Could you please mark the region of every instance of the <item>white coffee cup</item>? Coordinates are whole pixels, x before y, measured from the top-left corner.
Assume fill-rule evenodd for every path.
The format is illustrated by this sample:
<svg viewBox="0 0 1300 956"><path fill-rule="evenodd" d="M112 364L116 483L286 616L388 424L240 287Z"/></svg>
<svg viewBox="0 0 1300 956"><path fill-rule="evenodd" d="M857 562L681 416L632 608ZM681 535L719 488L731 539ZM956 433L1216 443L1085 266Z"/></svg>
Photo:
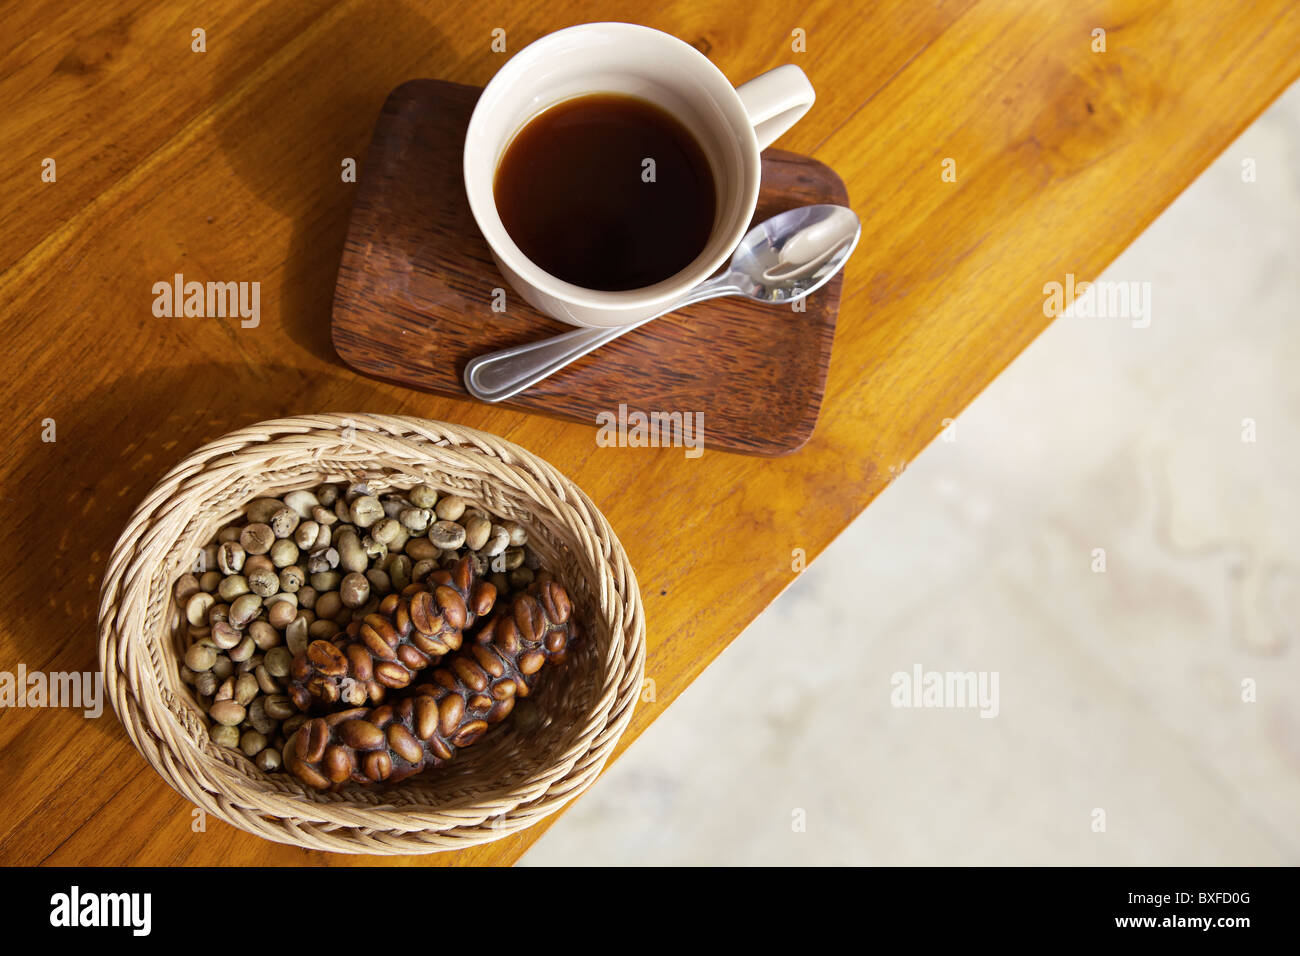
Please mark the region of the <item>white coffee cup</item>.
<svg viewBox="0 0 1300 956"><path fill-rule="evenodd" d="M794 64L777 67L736 88L708 58L680 39L648 27L616 22L577 25L545 36L520 51L501 68L481 94L468 126L464 151L464 182L471 211L503 276L524 299L543 312L574 325L602 328L626 325L655 314L716 271L731 255L751 223L760 189L760 153L807 112L816 96L804 72ZM686 269L654 285L627 291L595 291L560 280L531 262L508 235L494 202L494 176L502 156L514 136L538 114L561 101L593 93L620 93L646 99L671 113L693 134L707 156L716 186L717 208L713 228L705 248Z"/></svg>

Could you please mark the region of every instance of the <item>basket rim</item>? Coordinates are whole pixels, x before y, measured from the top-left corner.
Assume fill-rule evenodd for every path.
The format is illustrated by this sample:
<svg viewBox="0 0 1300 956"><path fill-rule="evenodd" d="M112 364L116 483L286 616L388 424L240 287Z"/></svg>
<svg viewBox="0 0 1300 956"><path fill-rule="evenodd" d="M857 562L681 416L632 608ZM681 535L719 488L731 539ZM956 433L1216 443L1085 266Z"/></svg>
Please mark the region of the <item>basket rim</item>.
<svg viewBox="0 0 1300 956"><path fill-rule="evenodd" d="M629 722L640 695L645 659L645 613L634 570L609 521L578 485L538 455L506 439L471 427L416 417L360 413L321 413L259 422L224 434L192 451L167 472L137 506L114 545L104 575L99 613L99 661L111 702L133 745L177 793L242 830L278 842L339 853L414 854L466 847L504 837L558 811L593 783ZM412 460L432 470L471 462L485 480L507 484L563 517L575 540L566 543L589 561L599 577L590 584L601 606L590 610L609 622L611 644L601 662L601 696L572 746L555 762L513 785L506 800L468 800L440 808L415 804L395 806L383 800L383 791L364 802L347 797L314 795L294 781L252 791L235 755L223 761L196 746L164 698L166 686L153 686L149 639L142 624L152 600L159 599L158 577L175 535L164 533L188 514L205 477L261 489L276 483L264 473L238 481L242 459L258 454L299 468L331 445L348 448L357 437L401 449L408 457L390 462L371 457L369 470L399 471ZM161 598L170 602L171 577L164 579Z"/></svg>

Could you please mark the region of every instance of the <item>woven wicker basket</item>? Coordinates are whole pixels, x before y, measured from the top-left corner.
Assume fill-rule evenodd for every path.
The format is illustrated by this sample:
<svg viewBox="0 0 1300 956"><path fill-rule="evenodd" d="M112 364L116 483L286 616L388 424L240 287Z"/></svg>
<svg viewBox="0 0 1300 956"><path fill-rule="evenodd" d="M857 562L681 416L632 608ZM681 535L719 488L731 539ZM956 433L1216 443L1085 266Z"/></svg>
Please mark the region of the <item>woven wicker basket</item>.
<svg viewBox="0 0 1300 956"><path fill-rule="evenodd" d="M516 445L488 434L450 424L406 417L332 414L270 421L236 431L196 451L163 478L133 515L111 556L103 585L100 613L100 661L114 706L135 745L171 786L202 809L260 837L308 848L350 853L411 854L461 848L502 838L555 812L593 783L630 719L644 671L644 615L635 575L609 523L583 492L546 462ZM475 500L488 511L526 526L531 547L569 592L586 635L563 669L548 675L535 696L543 721L526 735L507 720L446 767L374 792L350 785L338 793L316 793L285 773L265 774L240 754L213 744L197 701L177 671L185 642L171 589L175 579L191 566L196 551L253 498L322 483L364 481L376 492L422 483Z"/></svg>

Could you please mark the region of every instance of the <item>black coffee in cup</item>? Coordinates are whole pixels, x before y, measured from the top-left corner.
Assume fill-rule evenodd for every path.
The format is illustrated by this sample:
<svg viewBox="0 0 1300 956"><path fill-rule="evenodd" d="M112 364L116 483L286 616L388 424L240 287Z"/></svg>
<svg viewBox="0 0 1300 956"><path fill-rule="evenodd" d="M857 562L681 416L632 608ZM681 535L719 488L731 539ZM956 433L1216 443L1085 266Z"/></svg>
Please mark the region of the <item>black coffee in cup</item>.
<svg viewBox="0 0 1300 956"><path fill-rule="evenodd" d="M682 123L659 106L632 96L602 93L571 98L543 111L514 136L499 162L494 181L495 204L508 235L533 263L561 280L593 290L620 291L650 286L682 271L704 250L713 228L717 202L715 183L704 150Z"/></svg>

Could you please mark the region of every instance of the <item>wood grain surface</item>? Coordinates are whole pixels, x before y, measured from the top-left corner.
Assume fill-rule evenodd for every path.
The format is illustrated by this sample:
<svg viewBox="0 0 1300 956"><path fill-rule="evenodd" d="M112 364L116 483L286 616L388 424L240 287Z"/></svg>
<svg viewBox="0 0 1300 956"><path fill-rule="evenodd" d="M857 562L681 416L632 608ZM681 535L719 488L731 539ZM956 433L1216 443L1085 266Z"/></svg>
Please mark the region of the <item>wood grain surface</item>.
<svg viewBox="0 0 1300 956"><path fill-rule="evenodd" d="M500 274L473 219L462 183L463 138L480 89L440 81L416 80L403 84L386 100L367 153L366 176L359 182L340 265L333 310L333 343L340 356L355 369L386 380L460 398L469 398L462 379L466 364L475 356L573 330L522 301ZM685 308L628 334L502 404L597 426L602 413L617 419L621 405L630 413L693 414L704 430L680 436L704 447L772 456L794 452L812 436L821 403L843 279L841 274L805 300L800 313L729 296ZM824 163L772 148L763 153L762 186L754 223L800 205L849 203L842 181ZM492 308L497 288L505 292L503 311Z"/></svg>
<svg viewBox="0 0 1300 956"><path fill-rule="evenodd" d="M0 570L0 670L93 671L97 595L105 559L128 515L166 469L205 440L258 420L311 411L376 411L452 420L496 433L542 454L592 495L626 545L645 592L653 701L642 702L621 747L631 743L796 575L792 553L814 558L1045 326L1042 286L1069 273L1092 279L1300 72L1300 7L1291 0L1104 0L991 0L700 4L692 0L439 4L387 0L65 3L8 5L0 48L0 213L0 399L10 411L2 476L8 543ZM628 19L675 33L705 52L736 83L787 61L801 64L819 93L813 111L776 145L823 161L843 178L865 230L847 271L821 419L806 447L780 459L596 446L592 427L418 392L357 375L337 359L329 337L331 299L355 185L341 180L342 161L363 156L385 96L405 80L424 76L482 87L512 52L563 25L602 19ZM70 709L0 709L0 863L344 865L355 861L266 843L213 820L200 831L189 807L135 753L111 711L91 720ZM152 287L180 273L190 280L260 282L260 321L254 329L227 318L157 318ZM418 864L512 863L542 832L537 828L464 853L396 861ZM492 52L493 30L506 30L507 53ZM876 623L866 607L858 624L866 641ZM205 53L192 52L192 30L206 30ZM57 181L42 180L43 159L56 160ZM1106 30L1106 51L1094 52L1095 29ZM944 159L955 161L956 181L942 179ZM806 50L792 51L793 30L806 35Z"/></svg>

